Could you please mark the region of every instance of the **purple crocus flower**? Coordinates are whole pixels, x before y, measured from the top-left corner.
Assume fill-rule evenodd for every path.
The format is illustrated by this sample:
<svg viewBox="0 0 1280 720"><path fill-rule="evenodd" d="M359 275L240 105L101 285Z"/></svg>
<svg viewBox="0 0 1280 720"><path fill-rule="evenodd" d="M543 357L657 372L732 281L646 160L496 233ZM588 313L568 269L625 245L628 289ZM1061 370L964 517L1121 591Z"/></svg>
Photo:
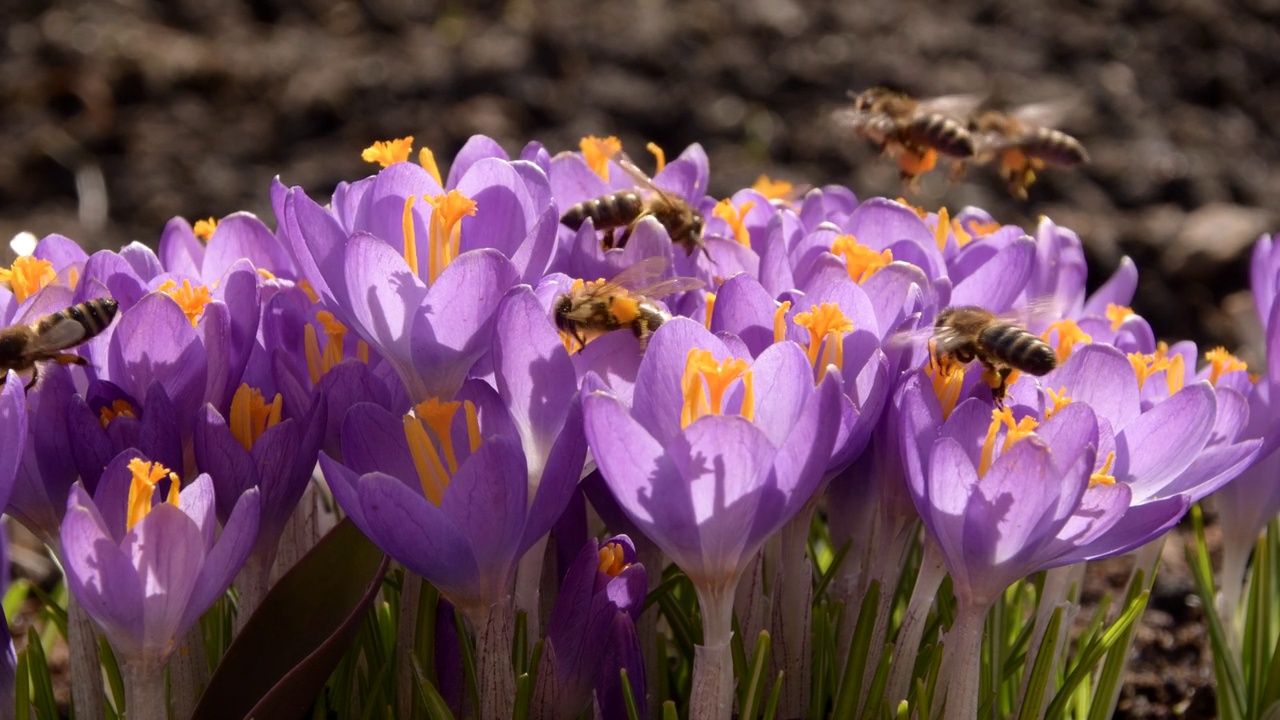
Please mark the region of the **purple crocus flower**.
<svg viewBox="0 0 1280 720"><path fill-rule="evenodd" d="M645 713L645 680L634 624L643 606L648 583L644 566L637 563L634 546L626 535L619 535L601 543L593 538L586 543L566 573L549 622L533 700L533 717L550 719L577 716L586 708L594 687L603 717L624 717L627 711L622 703L619 670L625 668L642 717Z"/></svg>
<svg viewBox="0 0 1280 720"><path fill-rule="evenodd" d="M617 501L629 518L685 572L697 590L704 620L704 639L695 666L695 705L691 717L721 717L728 713L732 684L728 651L734 593L741 575L762 544L803 507L817 487L839 437L846 429L832 419L841 417L841 383L836 374L827 372L815 388L812 367L802 348L790 342L777 343L748 363L746 346L731 336L715 337L691 319L674 318L656 331L641 363L632 406L628 407L592 376L584 383L586 431L596 462Z"/></svg>
<svg viewBox="0 0 1280 720"><path fill-rule="evenodd" d="M72 487L61 532L64 562L69 588L111 643L128 676L130 709L141 717L164 717L164 664L186 632L225 591L253 548L258 526L259 491L250 490L240 497L221 534L217 535L214 488L208 474L181 488L178 476L128 450L115 458L104 472L94 497L78 484Z"/></svg>
<svg viewBox="0 0 1280 720"><path fill-rule="evenodd" d="M15 373L8 371L3 385L0 389L0 507L7 506L28 441L28 419L25 394L21 381Z"/></svg>

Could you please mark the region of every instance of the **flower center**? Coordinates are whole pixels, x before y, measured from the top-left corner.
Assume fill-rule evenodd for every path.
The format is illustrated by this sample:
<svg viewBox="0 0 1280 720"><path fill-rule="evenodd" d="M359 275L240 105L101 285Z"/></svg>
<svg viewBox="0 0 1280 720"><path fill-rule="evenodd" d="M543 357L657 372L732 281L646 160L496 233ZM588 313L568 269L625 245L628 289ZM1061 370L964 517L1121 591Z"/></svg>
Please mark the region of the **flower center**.
<svg viewBox="0 0 1280 720"><path fill-rule="evenodd" d="M137 417L133 407L127 400L121 399L116 399L108 406L101 408L99 412L99 422L105 430L112 421L118 417L125 417L135 419Z"/></svg>
<svg viewBox="0 0 1280 720"><path fill-rule="evenodd" d="M727 391L733 382L740 379L744 390L739 414L748 420L752 419L754 410L753 379L750 367L744 359L730 358L720 362L715 361L710 351L694 348L688 354L682 381L684 403L681 419L681 427L686 428L693 422L706 415L724 414L724 399Z"/></svg>
<svg viewBox="0 0 1280 720"><path fill-rule="evenodd" d="M363 150L361 156L364 161L377 164L384 168L396 163L407 161L412 148L414 137L412 136L386 141L378 141Z"/></svg>
<svg viewBox="0 0 1280 720"><path fill-rule="evenodd" d="M962 387L965 375L964 367L956 363L933 363L932 358L936 357L932 341L930 341L930 361L926 367L926 373L931 379L932 388L939 402L944 420L948 418L957 404Z"/></svg>
<svg viewBox="0 0 1280 720"><path fill-rule="evenodd" d="M1115 451L1110 451L1107 456L1103 465L1098 471L1091 474L1089 484L1090 488L1096 485L1114 485L1116 481L1115 477L1110 473L1115 457Z"/></svg>
<svg viewBox="0 0 1280 720"><path fill-rule="evenodd" d="M1219 378L1226 373L1238 371L1247 371L1247 364L1226 351L1225 347L1219 346L1205 353L1206 360L1211 364L1209 380L1211 384L1215 386Z"/></svg>
<svg viewBox="0 0 1280 720"><path fill-rule="evenodd" d="M750 247L750 234L744 223L746 214L755 207L755 203L751 201L745 201L739 206L735 207L730 199L727 198L718 202L712 212L714 217L724 220L730 227L734 235L734 239L741 245Z"/></svg>
<svg viewBox="0 0 1280 720"><path fill-rule="evenodd" d="M1050 324L1049 328L1040 337L1047 343L1051 342L1050 335L1056 332L1057 336L1057 341L1055 345L1055 353L1059 366L1071 356L1075 343L1092 343L1092 337L1083 331L1073 319L1063 319Z"/></svg>
<svg viewBox="0 0 1280 720"><path fill-rule="evenodd" d="M704 323L705 327L710 331L713 316L716 299L717 297L715 293L709 291L704 293L706 308Z"/></svg>
<svg viewBox="0 0 1280 720"><path fill-rule="evenodd" d="M127 514L127 529L132 530L135 525L146 517L152 510L153 497L159 482L167 478L170 482L168 493L164 500L175 506L179 505L179 477L159 463L147 462L138 457L130 461L128 468L133 473L129 492Z"/></svg>
<svg viewBox="0 0 1280 720"><path fill-rule="evenodd" d="M844 235L836 237L831 252L836 255L843 255L849 275L855 282L862 284L879 270L893 261L892 251L886 248L883 252L877 252L859 243L853 235Z"/></svg>
<svg viewBox="0 0 1280 720"><path fill-rule="evenodd" d="M476 202L456 190L452 190L445 194L424 198L433 208L429 226L428 284L434 283L442 271L459 255L462 217L476 215ZM406 260L413 255L410 266L417 275L416 244L413 239L412 220L410 213L410 201L406 200L405 236Z"/></svg>
<svg viewBox="0 0 1280 720"><path fill-rule="evenodd" d="M175 300L193 326L196 326L206 306L211 300L209 289L206 285L192 286L190 279L184 279L182 286L178 287L174 280L170 279L161 284L157 290L168 295Z"/></svg>
<svg viewBox="0 0 1280 720"><path fill-rule="evenodd" d="M56 274L50 261L37 259L31 256L21 256L16 259L10 269L0 268L0 282L7 284L20 304L28 298L49 284L56 278Z"/></svg>
<svg viewBox="0 0 1280 720"><path fill-rule="evenodd" d="M414 406L414 414L404 416L403 423L405 434L417 473L426 498L437 506L441 504L444 492L458 468L457 456L453 445L452 426L458 407L464 407L470 449L473 454L482 444L476 408L471 401L442 401L436 398L431 398Z"/></svg>
<svg viewBox="0 0 1280 720"><path fill-rule="evenodd" d="M1175 394L1184 386L1185 366L1183 358L1179 353L1169 356L1167 346L1163 342L1158 345L1156 352L1151 354L1131 353L1127 355L1135 372L1140 390L1144 385L1147 379L1161 371L1165 371L1167 385L1170 395Z"/></svg>
<svg viewBox="0 0 1280 720"><path fill-rule="evenodd" d="M197 220L193 227L193 232L195 236L207 243L210 239L216 230L218 223L217 219L212 216L206 219Z"/></svg>
<svg viewBox="0 0 1280 720"><path fill-rule="evenodd" d="M316 318L325 332L326 340L324 347L320 347L315 327L310 323L304 324L304 351L312 384L317 384L322 376L345 359L343 347L347 328L329 312L324 310L316 312ZM359 357L363 362L368 363L368 345L360 339L357 343L357 352Z"/></svg>
<svg viewBox="0 0 1280 720"><path fill-rule="evenodd" d="M1136 314L1130 307L1109 303L1106 308L1105 315L1111 322L1111 329L1114 331L1119 329L1125 319Z"/></svg>
<svg viewBox="0 0 1280 720"><path fill-rule="evenodd" d="M1052 403L1052 407L1046 409L1044 414L1047 421L1051 417L1058 411L1072 402L1071 398L1067 396L1067 392L1065 387L1061 387L1057 392L1050 388L1047 392Z"/></svg>
<svg viewBox="0 0 1280 720"><path fill-rule="evenodd" d="M939 207L937 214L934 231L936 243L940 251L945 249L946 244L951 228L950 216L948 210L944 207Z"/></svg>
<svg viewBox="0 0 1280 720"><path fill-rule="evenodd" d="M964 247L972 240L987 236L1000 229L1001 223L994 221L980 221L972 218L963 224L958 218L952 222L952 228L960 247Z"/></svg>
<svg viewBox="0 0 1280 720"><path fill-rule="evenodd" d="M645 148L654 156L655 162L655 167L654 174L656 175L664 169L666 164L666 157L665 152L660 146L653 142L648 142Z"/></svg>
<svg viewBox="0 0 1280 720"><path fill-rule="evenodd" d="M784 180L775 180L766 175L761 174L752 185L752 189L759 193L769 200L778 200L787 199L793 191L794 187L792 183Z"/></svg>
<svg viewBox="0 0 1280 720"><path fill-rule="evenodd" d="M282 395L277 393L272 401L267 403L260 389L250 387L247 383L242 383L234 394L230 410L230 431L246 450L250 450L267 429L279 423L281 419Z"/></svg>
<svg viewBox="0 0 1280 720"><path fill-rule="evenodd" d="M592 171L599 175L603 180L608 181L609 176L608 161L622 151L622 145L619 139L614 136L599 138L595 136L588 136L580 140L579 144L585 161Z"/></svg>
<svg viewBox="0 0 1280 720"><path fill-rule="evenodd" d="M1028 415L1015 423L1011 409L1006 407L992 411L992 419L982 449L978 471L979 476L983 476L992 464L996 439L1002 426L1006 428L1005 439L1001 449L1002 453L1007 451L1014 443L1034 433L1039 423Z"/></svg>
<svg viewBox="0 0 1280 720"><path fill-rule="evenodd" d="M774 342L781 342L785 337L786 324L785 322L787 313L791 307L791 301L784 301L778 304L775 310L774 319Z"/></svg>
<svg viewBox="0 0 1280 720"><path fill-rule="evenodd" d="M843 339L845 334L853 331L854 325L851 319L844 315L836 303L823 303L812 307L809 311L796 314L793 319L796 324L807 329L810 336L810 340L807 351L810 362L814 368L817 381L821 383L828 365L834 365L838 368L843 368Z"/></svg>
<svg viewBox="0 0 1280 720"><path fill-rule="evenodd" d="M609 577L616 577L631 564L625 563L623 547L618 543L609 543L600 548L598 555L599 559L598 570Z"/></svg>

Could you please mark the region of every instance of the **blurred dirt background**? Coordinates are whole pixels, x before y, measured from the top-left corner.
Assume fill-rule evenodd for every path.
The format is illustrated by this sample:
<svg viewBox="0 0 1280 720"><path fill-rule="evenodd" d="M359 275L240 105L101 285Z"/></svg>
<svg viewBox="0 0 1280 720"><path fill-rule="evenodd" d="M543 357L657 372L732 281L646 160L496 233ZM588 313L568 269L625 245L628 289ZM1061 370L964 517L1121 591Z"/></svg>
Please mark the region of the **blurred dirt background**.
<svg viewBox="0 0 1280 720"><path fill-rule="evenodd" d="M688 143L701 142L711 156L712 194L723 197L765 173L800 183L847 183L861 196L902 194L894 166L826 121L848 90L886 83L921 96L983 92L1008 105L1072 97L1075 108L1061 126L1086 144L1094 163L1078 171L1046 171L1026 202L1013 201L990 170L974 169L961 184L948 185L943 171L927 178L911 201L924 207L977 205L1030 229L1041 213L1081 233L1097 285L1127 253L1143 271L1136 307L1162 335L1237 348L1255 341L1245 287L1248 247L1260 234L1280 227L1272 199L1280 195L1280 0L1108 0L1037 3L961 0L938 7L920 0L587 1L583 0L283 2L9 0L0 13L0 239L22 231L65 234L94 249L136 240L154 245L165 220L252 210L272 223L267 187L274 174L324 197L336 182L371 172L358 155L372 141L411 134L446 159L473 133L489 134L515 155L528 139L540 139L552 152L574 148L583 134L618 134L638 158L646 141L656 141L673 155ZM1147 637L1121 707L1121 717L1211 717L1213 706L1204 644L1186 600L1190 585L1173 579L1163 639ZM1171 685L1162 674L1171 663L1183 674ZM1181 643L1177 652L1150 652L1162 642Z"/></svg>

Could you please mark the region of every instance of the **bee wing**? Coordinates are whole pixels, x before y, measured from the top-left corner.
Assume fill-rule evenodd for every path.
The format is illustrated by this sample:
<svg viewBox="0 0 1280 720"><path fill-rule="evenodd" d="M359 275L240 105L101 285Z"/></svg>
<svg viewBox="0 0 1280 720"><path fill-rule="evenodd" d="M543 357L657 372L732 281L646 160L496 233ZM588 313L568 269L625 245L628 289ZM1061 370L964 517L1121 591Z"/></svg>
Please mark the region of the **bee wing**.
<svg viewBox="0 0 1280 720"><path fill-rule="evenodd" d="M669 194L654 183L651 177L640 168L623 152L620 152L612 159L626 172L630 175L637 185L647 190L656 194L665 200L670 198Z"/></svg>
<svg viewBox="0 0 1280 720"><path fill-rule="evenodd" d="M1062 299L1052 295L1045 295L1030 299L1023 306L1001 313L997 316L1001 321L1016 324L1029 330L1040 332L1050 323L1062 318L1066 312L1066 304Z"/></svg>
<svg viewBox="0 0 1280 720"><path fill-rule="evenodd" d="M1023 105L1008 112L1012 117L1024 124L1043 127L1055 128L1069 116L1080 104L1079 98L1070 97Z"/></svg>
<svg viewBox="0 0 1280 720"><path fill-rule="evenodd" d="M35 335L28 347L29 352L33 354L44 353L54 353L75 346L84 340L86 333L84 328L80 323L62 316L59 321L43 332L39 331L40 320L29 326Z"/></svg>
<svg viewBox="0 0 1280 720"><path fill-rule="evenodd" d="M637 295L653 298L661 297L667 295L699 289L706 285L701 279L686 277L677 277L662 281L653 285L639 288L633 291Z"/></svg>
<svg viewBox="0 0 1280 720"><path fill-rule="evenodd" d="M596 294L607 294L619 290L632 294L650 297L657 297L702 287L704 283L699 279L682 277L670 278L664 277L669 266L669 260L664 256L652 256L639 261L622 270L619 274L596 289Z"/></svg>
<svg viewBox="0 0 1280 720"><path fill-rule="evenodd" d="M986 95L978 93L966 93L947 95L924 99L917 101L916 114L942 114L965 122L986 100Z"/></svg>
<svg viewBox="0 0 1280 720"><path fill-rule="evenodd" d="M925 344L941 332L950 332L949 328L937 329L931 325L905 330L901 330L886 337L883 343L885 347L896 349L903 349Z"/></svg>

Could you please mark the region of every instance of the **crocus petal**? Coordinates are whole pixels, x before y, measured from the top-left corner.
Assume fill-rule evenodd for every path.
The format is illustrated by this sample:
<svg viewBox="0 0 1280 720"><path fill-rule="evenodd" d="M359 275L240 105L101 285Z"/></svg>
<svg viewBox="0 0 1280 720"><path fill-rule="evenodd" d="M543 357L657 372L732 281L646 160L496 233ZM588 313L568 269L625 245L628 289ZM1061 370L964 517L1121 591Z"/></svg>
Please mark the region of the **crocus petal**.
<svg viewBox="0 0 1280 720"><path fill-rule="evenodd" d="M1122 429L1116 436L1115 478L1130 483L1136 496L1142 498L1158 495L1160 487L1173 479L1193 462L1207 441L1213 426L1215 414L1215 400L1212 388L1205 381L1187 387L1145 413Z"/></svg>
<svg viewBox="0 0 1280 720"><path fill-rule="evenodd" d="M1064 387L1072 401L1087 403L1101 417L1108 418L1114 427L1124 427L1137 418L1140 412L1138 386L1131 364L1122 352L1109 345L1089 344L1075 351L1062 366L1044 378L1042 386L1056 391Z"/></svg>
<svg viewBox="0 0 1280 720"><path fill-rule="evenodd" d="M258 474L248 451L233 437L222 416L210 405L205 405L202 421L197 423L194 438L194 448L198 467L212 478L216 488L218 518L224 521L228 518L237 500L243 492L254 485L258 478Z"/></svg>
<svg viewBox="0 0 1280 720"><path fill-rule="evenodd" d="M166 270L191 277L201 277L201 269L205 253L205 247L195 235L189 223L184 218L176 217L167 222L158 243L160 260Z"/></svg>
<svg viewBox="0 0 1280 720"><path fill-rule="evenodd" d="M524 241L536 221L541 208L535 207L522 179L507 161L494 158L483 158L474 163L461 178L457 189L476 203L476 215L463 217L461 221L461 251L491 246L510 258Z"/></svg>
<svg viewBox="0 0 1280 720"><path fill-rule="evenodd" d="M1108 305L1113 304L1123 306L1131 305L1137 287L1138 279L1138 273L1135 263L1126 255L1121 260L1119 265L1110 278L1091 295L1085 304L1083 310L1084 315L1104 316Z"/></svg>
<svg viewBox="0 0 1280 720"><path fill-rule="evenodd" d="M709 351L715 360L721 361L728 358L730 354L724 343L710 333L701 325L686 318L677 317L665 323L653 334L637 374L636 385L644 391L634 399L633 413L636 419L663 443L668 442L679 430L680 413L684 400L681 382L689 353L695 348Z"/></svg>
<svg viewBox="0 0 1280 720"><path fill-rule="evenodd" d="M778 303L751 274L741 273L727 279L717 292L715 308L710 325L711 332L728 331L738 336L751 350L754 357L774 343L773 330L774 313Z"/></svg>
<svg viewBox="0 0 1280 720"><path fill-rule="evenodd" d="M1187 468L1172 482L1159 489L1159 495L1187 494L1191 502L1197 502L1211 494L1250 467L1256 459L1261 445L1261 438L1231 445L1206 447Z"/></svg>
<svg viewBox="0 0 1280 720"><path fill-rule="evenodd" d="M1036 253L1035 243L1028 238L1012 243L971 275L955 285L952 294L952 302L957 305L981 305L995 312L1002 312L1010 309L1030 278Z"/></svg>
<svg viewBox="0 0 1280 720"><path fill-rule="evenodd" d="M1135 549L1163 535L1184 516L1191 502L1187 495L1176 495L1171 497L1131 506L1119 521L1112 526L1110 530L1092 542L1075 548L1059 558L1065 564L1119 555Z"/></svg>
<svg viewBox="0 0 1280 720"><path fill-rule="evenodd" d="M377 471L408 480L418 476L407 446L402 418L372 403L358 403L349 409L343 424L342 441L344 464L359 474Z"/></svg>
<svg viewBox="0 0 1280 720"><path fill-rule="evenodd" d="M237 212L221 220L209 240L199 277L211 279L220 277L235 263L241 259L248 259L255 269L264 270L274 273L290 272L292 261L272 232L253 214L246 212Z"/></svg>
<svg viewBox="0 0 1280 720"><path fill-rule="evenodd" d="M452 519L461 532L470 542L473 555L483 577L487 574L496 587L504 587L509 578L496 574L513 572L517 549L523 534L528 502L528 489L523 454L516 440L506 437L486 438L478 450L459 468L444 493L441 510Z"/></svg>
<svg viewBox="0 0 1280 720"><path fill-rule="evenodd" d="M131 657L140 656L142 647L144 627L143 588L136 569L108 532L93 502L78 484L71 489L61 531L64 566L71 591L89 614L103 628L116 651Z"/></svg>
<svg viewBox="0 0 1280 720"><path fill-rule="evenodd" d="M496 159L500 161L508 161L509 157L503 148L495 140L484 135L477 134L470 137L455 156L446 181L446 188L461 188L466 176L473 166L487 159ZM475 198L464 191L470 197Z"/></svg>
<svg viewBox="0 0 1280 720"><path fill-rule="evenodd" d="M261 506L259 492L255 487L240 495L217 541L208 553L192 591L181 622L181 627L189 627L224 593L247 560L257 541Z"/></svg>
<svg viewBox="0 0 1280 720"><path fill-rule="evenodd" d="M142 605L145 622L143 637L144 653L155 659L165 659L182 630L180 624L205 559L205 551L199 528L182 511L167 503L160 503L126 535L120 548L131 557L143 585Z"/></svg>
<svg viewBox="0 0 1280 720"><path fill-rule="evenodd" d="M160 383L178 411L178 416L192 418L204 397L208 362L203 346L196 338L196 331L175 301L162 293L151 293L144 297L131 311L120 316L112 340L110 363L112 378L135 397L142 396L153 381Z"/></svg>
<svg viewBox="0 0 1280 720"><path fill-rule="evenodd" d="M3 388L0 388L0 507L7 505L17 471L24 452L28 428L25 395L22 386L16 375L11 371L7 373Z"/></svg>
<svg viewBox="0 0 1280 720"><path fill-rule="evenodd" d="M811 394L814 383L813 370L804 351L794 343L785 342L771 345L754 362L750 371L753 378L755 401L754 424L763 431L775 447L781 446L793 428Z"/></svg>

